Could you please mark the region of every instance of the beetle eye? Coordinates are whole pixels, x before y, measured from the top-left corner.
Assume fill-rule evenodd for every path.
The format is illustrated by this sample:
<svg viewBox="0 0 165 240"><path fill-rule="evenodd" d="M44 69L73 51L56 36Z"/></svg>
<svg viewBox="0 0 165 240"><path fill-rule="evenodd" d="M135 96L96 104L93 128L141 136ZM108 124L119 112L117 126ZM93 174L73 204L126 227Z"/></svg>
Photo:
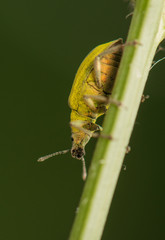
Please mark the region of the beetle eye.
<svg viewBox="0 0 165 240"><path fill-rule="evenodd" d="M71 141L74 141L73 137L71 137Z"/></svg>

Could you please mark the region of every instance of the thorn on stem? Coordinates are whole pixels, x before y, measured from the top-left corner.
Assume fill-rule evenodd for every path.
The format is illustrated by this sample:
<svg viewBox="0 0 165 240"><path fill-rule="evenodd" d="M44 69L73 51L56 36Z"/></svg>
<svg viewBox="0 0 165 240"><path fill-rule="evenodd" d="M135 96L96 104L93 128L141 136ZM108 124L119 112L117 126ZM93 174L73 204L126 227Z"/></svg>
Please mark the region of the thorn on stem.
<svg viewBox="0 0 165 240"><path fill-rule="evenodd" d="M149 99L149 95L146 95L146 97L143 93L141 100L142 103L146 101L145 100Z"/></svg>
<svg viewBox="0 0 165 240"><path fill-rule="evenodd" d="M123 164L123 170L126 171L126 166L127 165Z"/></svg>
<svg viewBox="0 0 165 240"><path fill-rule="evenodd" d="M129 146L127 146L126 149L126 154L127 154L131 151L131 147Z"/></svg>

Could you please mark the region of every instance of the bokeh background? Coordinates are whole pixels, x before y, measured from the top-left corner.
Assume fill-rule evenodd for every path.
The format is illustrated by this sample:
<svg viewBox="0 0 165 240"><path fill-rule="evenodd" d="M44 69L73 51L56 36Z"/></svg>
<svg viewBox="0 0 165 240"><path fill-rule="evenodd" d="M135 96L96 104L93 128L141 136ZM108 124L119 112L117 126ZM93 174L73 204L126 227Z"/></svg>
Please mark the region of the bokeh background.
<svg viewBox="0 0 165 240"><path fill-rule="evenodd" d="M94 46L122 37L125 41L132 17L124 18L132 10L128 8L128 2L121 0L114 1L108 0L86 0L82 1L50 0L45 1L29 0L6 0L0 3L0 86L1 133L0 144L1 149L0 160L0 240L56 240L67 240L69 235L84 184L81 178L81 162L71 158L70 154L59 156L42 163L37 163L37 158L52 152L70 148L71 144L69 122L70 111L67 100L77 68L83 59ZM164 203L165 199L165 182L164 178L165 166L164 140L165 128L165 99L164 95L165 83L164 79L165 71L165 62L161 62L151 70L145 90L145 94L150 94L150 99L141 105L139 111L130 143L132 151L125 158L126 171L122 170L120 176L110 212L105 228L102 240L113 239L117 240L162 239L165 233L164 227L165 211ZM87 167L89 167L96 140L91 140L86 148L86 157ZM165 56L165 52L161 52L156 55L155 59Z"/></svg>

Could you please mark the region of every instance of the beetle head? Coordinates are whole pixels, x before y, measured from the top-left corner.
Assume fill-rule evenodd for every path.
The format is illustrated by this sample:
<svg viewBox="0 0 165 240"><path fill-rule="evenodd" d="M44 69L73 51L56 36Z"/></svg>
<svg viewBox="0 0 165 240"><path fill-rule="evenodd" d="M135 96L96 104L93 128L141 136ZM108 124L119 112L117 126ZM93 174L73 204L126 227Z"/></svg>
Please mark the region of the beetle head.
<svg viewBox="0 0 165 240"><path fill-rule="evenodd" d="M72 143L71 154L73 158L79 159L79 160L83 158L85 154L85 146L89 140L90 138L90 136L88 134L79 132L75 132L77 133L72 133Z"/></svg>
<svg viewBox="0 0 165 240"><path fill-rule="evenodd" d="M74 145L71 149L71 153L72 157L78 159L82 159L82 158L85 154L85 149L84 149L81 147L77 145L77 146Z"/></svg>
<svg viewBox="0 0 165 240"><path fill-rule="evenodd" d="M82 168L83 166L82 176L83 180L85 180L87 175L87 173L86 169L84 156L85 154L85 146L89 140L90 138L90 136L84 133L78 132L74 133L72 133L72 144L71 153L72 157L82 161Z"/></svg>

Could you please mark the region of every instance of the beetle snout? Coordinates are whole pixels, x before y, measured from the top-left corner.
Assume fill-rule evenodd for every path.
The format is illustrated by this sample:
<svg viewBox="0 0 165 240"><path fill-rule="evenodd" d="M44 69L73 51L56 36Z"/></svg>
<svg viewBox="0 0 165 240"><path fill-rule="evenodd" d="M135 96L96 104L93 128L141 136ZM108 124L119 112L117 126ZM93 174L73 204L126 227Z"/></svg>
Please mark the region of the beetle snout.
<svg viewBox="0 0 165 240"><path fill-rule="evenodd" d="M85 155L85 150L83 148L79 147L75 148L72 148L71 150L71 154L73 158L80 159Z"/></svg>

